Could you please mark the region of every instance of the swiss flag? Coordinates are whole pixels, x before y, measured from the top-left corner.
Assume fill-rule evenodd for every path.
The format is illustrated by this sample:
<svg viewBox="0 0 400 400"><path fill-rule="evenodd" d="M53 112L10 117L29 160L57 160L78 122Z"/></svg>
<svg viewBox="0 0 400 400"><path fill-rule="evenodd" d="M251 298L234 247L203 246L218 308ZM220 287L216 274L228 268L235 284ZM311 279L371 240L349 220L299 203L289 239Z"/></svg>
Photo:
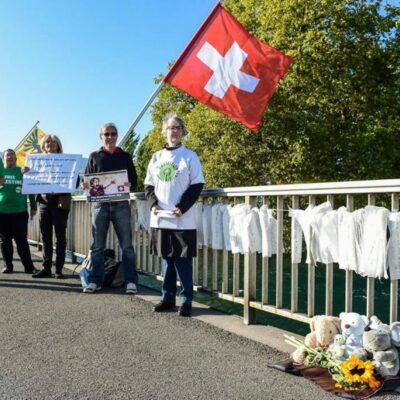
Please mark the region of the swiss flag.
<svg viewBox="0 0 400 400"><path fill-rule="evenodd" d="M252 130L257 131L261 123L265 109L276 88L279 81L284 75L292 62L291 58L259 40L247 32L244 28L233 16L218 3L165 77L164 81L184 91L212 109L219 111L236 120Z"/></svg>

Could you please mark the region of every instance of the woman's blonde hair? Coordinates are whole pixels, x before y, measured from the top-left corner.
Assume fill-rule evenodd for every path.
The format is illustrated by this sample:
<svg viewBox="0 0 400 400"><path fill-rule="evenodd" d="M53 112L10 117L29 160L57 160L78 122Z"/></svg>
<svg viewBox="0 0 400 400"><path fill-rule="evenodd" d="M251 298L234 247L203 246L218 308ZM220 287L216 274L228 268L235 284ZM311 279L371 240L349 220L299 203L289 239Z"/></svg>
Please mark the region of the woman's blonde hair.
<svg viewBox="0 0 400 400"><path fill-rule="evenodd" d="M58 148L57 154L58 153L63 153L63 148L60 139L55 135L49 134L47 134L42 138L40 146L42 152L45 152L44 147L45 142L49 139L50 139L53 141L57 142Z"/></svg>

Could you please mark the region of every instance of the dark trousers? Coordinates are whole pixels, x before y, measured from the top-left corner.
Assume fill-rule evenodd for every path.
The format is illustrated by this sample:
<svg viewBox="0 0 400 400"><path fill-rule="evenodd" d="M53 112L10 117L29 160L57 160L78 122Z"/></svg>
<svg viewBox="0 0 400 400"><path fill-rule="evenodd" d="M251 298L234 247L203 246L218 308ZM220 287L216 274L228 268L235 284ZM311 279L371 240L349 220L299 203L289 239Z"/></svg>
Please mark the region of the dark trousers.
<svg viewBox="0 0 400 400"><path fill-rule="evenodd" d="M53 226L55 231L56 243L56 258L55 262L56 268L56 272L61 272L65 262L66 240L66 233L69 210L65 210L58 207L58 202L49 202L45 204L40 203L39 209L40 217L40 227L43 244L43 267L47 270L51 270L53 254Z"/></svg>
<svg viewBox="0 0 400 400"><path fill-rule="evenodd" d="M27 232L28 214L26 211L19 213L0 213L0 245L2 254L6 267L13 269L13 248L12 239L14 239L16 244L18 253L26 272L32 271L34 266L32 262L31 255L27 238Z"/></svg>

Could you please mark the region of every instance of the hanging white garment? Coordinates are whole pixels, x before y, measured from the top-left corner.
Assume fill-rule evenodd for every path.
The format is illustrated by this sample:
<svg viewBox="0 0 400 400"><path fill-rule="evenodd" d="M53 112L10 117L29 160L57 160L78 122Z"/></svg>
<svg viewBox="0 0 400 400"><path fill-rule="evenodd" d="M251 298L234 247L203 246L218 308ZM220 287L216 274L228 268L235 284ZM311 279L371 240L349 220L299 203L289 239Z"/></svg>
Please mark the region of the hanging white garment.
<svg viewBox="0 0 400 400"><path fill-rule="evenodd" d="M197 237L197 242L200 246L204 245L203 230L203 221L202 217L203 207L202 203L198 202L192 207L194 207L195 219L196 223Z"/></svg>
<svg viewBox="0 0 400 400"><path fill-rule="evenodd" d="M137 219L136 222L135 227L135 231L139 231L141 227L142 228L148 232L150 231L150 212L151 212L149 207L147 201L143 200L136 200Z"/></svg>
<svg viewBox="0 0 400 400"><path fill-rule="evenodd" d="M260 223L262 238L262 257L270 257L274 254L276 254L277 248L276 244L277 238L277 221L273 216L273 212L266 205L262 205L259 210L259 215ZM299 226L300 230L300 236L301 234L301 229Z"/></svg>
<svg viewBox="0 0 400 400"><path fill-rule="evenodd" d="M224 246L223 231L223 225L222 221L224 208L226 208L226 206L222 204L216 204L212 206L211 213L211 217L212 245L212 249L217 250L223 250Z"/></svg>
<svg viewBox="0 0 400 400"><path fill-rule="evenodd" d="M245 254L247 252L255 253L256 252L262 253L262 236L260 223L259 212L258 208L254 207L250 211L245 218L245 224L243 234L243 240L242 240Z"/></svg>
<svg viewBox="0 0 400 400"><path fill-rule="evenodd" d="M319 206L314 208L314 216L312 224L312 249L313 257L316 261L327 264L328 263L339 262L338 241L338 216L337 211L332 210L330 203L324 203L324 207L318 209Z"/></svg>
<svg viewBox="0 0 400 400"><path fill-rule="evenodd" d="M243 234L245 227L245 220L246 216L250 213L251 207L247 204L242 203L234 206L230 208L229 213L230 214L229 231L231 246L231 250L233 254L241 253L242 255L245 252L243 240Z"/></svg>
<svg viewBox="0 0 400 400"><path fill-rule="evenodd" d="M391 212L389 216L388 223L390 234L390 238L388 244L387 261L390 274L390 279L395 280L400 279L400 212Z"/></svg>
<svg viewBox="0 0 400 400"><path fill-rule="evenodd" d="M210 205L204 205L203 203L202 214L203 236L203 245L206 246L211 246L212 244L212 237L211 222L212 216L211 214L212 210L212 206Z"/></svg>
<svg viewBox="0 0 400 400"><path fill-rule="evenodd" d="M359 267L359 273L363 276L375 278L388 278L387 269L387 258L386 254L387 246L387 225L390 212L385 207L366 206L364 216L362 236L361 247L361 257Z"/></svg>
<svg viewBox="0 0 400 400"><path fill-rule="evenodd" d="M230 205L226 205L222 212L223 237L224 246L224 250L230 251L231 249L231 245L229 228L230 220L230 211L232 207Z"/></svg>
<svg viewBox="0 0 400 400"><path fill-rule="evenodd" d="M314 265L317 261L327 263L333 262L338 258L337 251L337 233L335 236L335 231L331 232L325 230L326 228L331 229L336 223L335 221L336 217L330 202L325 202L317 206L310 205L304 210L295 210L291 209L289 214L292 218L292 230L291 234L292 250L292 262L297 263L301 262L301 250L302 248L301 237L298 225L300 225L305 240L307 251L306 263Z"/></svg>
<svg viewBox="0 0 400 400"><path fill-rule="evenodd" d="M291 218L291 263L300 263L302 254L302 229L298 219L303 212L304 214L304 210L297 210L289 209L289 215Z"/></svg>
<svg viewBox="0 0 400 400"><path fill-rule="evenodd" d="M353 212L347 211L346 207L340 207L338 210L338 240L339 262L339 268L345 270L350 270L358 273L360 267L359 265L361 257L361 244L364 216L364 209L360 209Z"/></svg>

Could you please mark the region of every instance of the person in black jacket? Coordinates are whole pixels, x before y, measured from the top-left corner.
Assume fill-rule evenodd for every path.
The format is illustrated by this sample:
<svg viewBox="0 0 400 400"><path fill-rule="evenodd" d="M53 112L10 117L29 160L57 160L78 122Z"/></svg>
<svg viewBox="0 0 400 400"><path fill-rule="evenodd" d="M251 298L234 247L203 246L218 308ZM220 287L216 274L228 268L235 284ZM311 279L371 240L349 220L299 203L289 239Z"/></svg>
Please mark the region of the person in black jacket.
<svg viewBox="0 0 400 400"><path fill-rule="evenodd" d="M88 285L82 290L86 293L93 293L101 289L104 278L104 252L109 226L111 221L117 235L122 251L122 265L124 270L127 294L133 294L137 292L137 288L138 276L136 270L136 263L135 254L132 243L131 216L131 211L129 201L116 201L114 202L98 202L91 204L91 208L93 243L91 249L91 255L93 266L93 274L90 275ZM122 170L127 170L128 182L124 183L133 191L137 183L137 176L131 155L120 148L116 146L118 135L118 131L114 123L108 123L103 125L100 131L100 138L103 145L98 151L94 151L89 157L85 172L87 174L92 174ZM87 189L84 183L83 187Z"/></svg>

